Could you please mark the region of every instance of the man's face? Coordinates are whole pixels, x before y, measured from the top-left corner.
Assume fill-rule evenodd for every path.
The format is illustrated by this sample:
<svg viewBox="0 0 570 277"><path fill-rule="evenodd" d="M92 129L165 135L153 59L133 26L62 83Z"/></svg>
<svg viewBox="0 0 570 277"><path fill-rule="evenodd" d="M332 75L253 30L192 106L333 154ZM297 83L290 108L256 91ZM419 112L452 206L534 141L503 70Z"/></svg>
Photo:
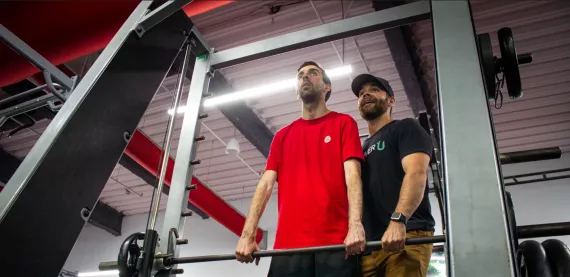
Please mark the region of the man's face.
<svg viewBox="0 0 570 277"><path fill-rule="evenodd" d="M368 83L363 85L359 93L358 105L360 113L362 118L368 121L375 119L387 112L388 108L392 106L394 102L394 98L389 96L384 90L380 88L375 84L371 83Z"/></svg>
<svg viewBox="0 0 570 277"><path fill-rule="evenodd" d="M309 65L300 69L297 74L297 96L305 103L312 103L316 102L322 98L325 99L326 92L330 90L330 85L324 83L323 78L322 71L317 67L313 65Z"/></svg>

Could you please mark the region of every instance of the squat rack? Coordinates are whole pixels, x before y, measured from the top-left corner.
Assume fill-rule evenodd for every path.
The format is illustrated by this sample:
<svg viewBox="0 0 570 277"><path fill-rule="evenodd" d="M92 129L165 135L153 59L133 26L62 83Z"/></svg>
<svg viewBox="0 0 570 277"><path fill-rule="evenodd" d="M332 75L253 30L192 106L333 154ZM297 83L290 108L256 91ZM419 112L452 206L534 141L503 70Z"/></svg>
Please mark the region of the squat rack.
<svg viewBox="0 0 570 277"><path fill-rule="evenodd" d="M124 133L132 133L180 50L189 42L195 62L187 71L193 71L180 138L170 191L157 253L177 258L178 254L168 242L174 232L183 237L184 217L180 214L190 192L188 188L195 151L195 137L199 133L202 103L215 70L282 53L365 33L391 28L432 18L437 75L446 222L446 255L449 276L515 276L515 265L505 209L505 201L495 137L480 66L470 5L468 1L421 1L334 22L218 52L212 50L180 8L191 1L173 0L149 12L152 1L141 1L84 77L73 90L56 116L21 164L0 195L0 237L14 242L18 245L0 254L4 272L8 275L37 276L56 276L63 266L105 183L128 143ZM150 240L153 231L146 234L144 256L153 263L158 233ZM62 85L67 86L71 83L56 73L52 73ZM144 274L157 273L151 263ZM466 132L465 126L478 132Z"/></svg>

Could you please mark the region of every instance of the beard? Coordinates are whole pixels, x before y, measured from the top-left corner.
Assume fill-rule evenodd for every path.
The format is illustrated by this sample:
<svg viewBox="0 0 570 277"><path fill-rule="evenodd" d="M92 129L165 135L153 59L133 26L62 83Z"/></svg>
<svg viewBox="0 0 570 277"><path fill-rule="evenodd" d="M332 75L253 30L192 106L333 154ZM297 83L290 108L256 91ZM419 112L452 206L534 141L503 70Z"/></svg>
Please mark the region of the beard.
<svg viewBox="0 0 570 277"><path fill-rule="evenodd" d="M308 84L303 83L299 89L298 90L298 95L300 99L301 99L303 103L308 104L317 102L320 98L321 93L324 89L324 86L320 86L316 84L311 83L307 81Z"/></svg>
<svg viewBox="0 0 570 277"><path fill-rule="evenodd" d="M381 116L385 113L387 112L389 99L375 99L372 97L368 97L370 98L363 99L362 103L365 103L367 99L368 100L377 100L373 103L361 104L359 107L360 114L362 118L368 121L373 120Z"/></svg>

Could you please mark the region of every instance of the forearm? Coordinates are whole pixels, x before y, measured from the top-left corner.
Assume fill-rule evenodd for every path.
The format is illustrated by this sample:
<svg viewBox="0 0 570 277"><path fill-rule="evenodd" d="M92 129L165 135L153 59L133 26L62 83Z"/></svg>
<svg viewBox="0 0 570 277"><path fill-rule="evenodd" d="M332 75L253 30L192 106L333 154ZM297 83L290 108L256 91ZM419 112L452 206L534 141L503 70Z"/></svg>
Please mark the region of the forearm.
<svg viewBox="0 0 570 277"><path fill-rule="evenodd" d="M421 202L423 198L426 184L427 176L427 172L419 170L414 172L406 173L401 188L399 200L395 211L402 213L408 218L413 214Z"/></svg>
<svg viewBox="0 0 570 277"><path fill-rule="evenodd" d="M347 189L348 200L349 208L349 224L361 223L362 217L362 183L360 174L354 173L348 176Z"/></svg>
<svg viewBox="0 0 570 277"><path fill-rule="evenodd" d="M242 233L242 237L255 237L257 232L256 231L259 221L261 217L269 199L270 199L272 193L273 185L262 179L258 185L254 194Z"/></svg>

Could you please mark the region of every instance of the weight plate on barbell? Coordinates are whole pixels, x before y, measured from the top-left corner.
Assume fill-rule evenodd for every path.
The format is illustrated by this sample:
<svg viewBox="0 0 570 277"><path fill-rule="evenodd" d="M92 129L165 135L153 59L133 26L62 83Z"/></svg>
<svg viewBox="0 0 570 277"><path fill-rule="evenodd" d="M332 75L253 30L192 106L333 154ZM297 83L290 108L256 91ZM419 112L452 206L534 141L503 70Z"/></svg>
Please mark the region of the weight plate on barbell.
<svg viewBox="0 0 570 277"><path fill-rule="evenodd" d="M518 63L518 59L511 29L506 27L502 28L498 31L498 37L501 54L501 64L503 68L503 72L507 86L508 92L510 98L520 98L522 95L522 88Z"/></svg>
<svg viewBox="0 0 570 277"><path fill-rule="evenodd" d="M516 230L517 225L516 222L516 218L515 214L513 201L510 192L506 192L507 213L509 224L509 229L511 236L512 245L515 252L518 250L518 234Z"/></svg>
<svg viewBox="0 0 570 277"><path fill-rule="evenodd" d="M570 277L570 250L567 245L563 242L559 240L555 239L550 239L542 242L542 246L545 250L548 261L554 277Z"/></svg>
<svg viewBox="0 0 570 277"><path fill-rule="evenodd" d="M553 277L547 258L545 250L539 242L531 240L528 240L520 243L518 252L517 253L517 263L519 267L521 277Z"/></svg>

